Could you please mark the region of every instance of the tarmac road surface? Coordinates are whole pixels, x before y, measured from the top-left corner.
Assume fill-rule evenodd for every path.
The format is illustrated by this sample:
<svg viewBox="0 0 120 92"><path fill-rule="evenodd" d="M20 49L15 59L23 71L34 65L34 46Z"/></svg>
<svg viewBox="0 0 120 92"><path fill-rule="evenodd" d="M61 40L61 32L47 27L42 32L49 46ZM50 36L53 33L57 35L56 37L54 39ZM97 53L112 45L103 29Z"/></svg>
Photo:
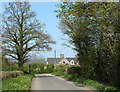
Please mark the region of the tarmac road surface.
<svg viewBox="0 0 120 92"><path fill-rule="evenodd" d="M76 90L78 92L77 90L79 90L79 92L96 92L87 87L83 86L76 86L74 82L71 82L59 77L49 74L35 74L35 77L32 81L31 85L31 89L29 90L69 90L68 92L73 92L73 91L69 91L71 90L75 90L74 91Z"/></svg>

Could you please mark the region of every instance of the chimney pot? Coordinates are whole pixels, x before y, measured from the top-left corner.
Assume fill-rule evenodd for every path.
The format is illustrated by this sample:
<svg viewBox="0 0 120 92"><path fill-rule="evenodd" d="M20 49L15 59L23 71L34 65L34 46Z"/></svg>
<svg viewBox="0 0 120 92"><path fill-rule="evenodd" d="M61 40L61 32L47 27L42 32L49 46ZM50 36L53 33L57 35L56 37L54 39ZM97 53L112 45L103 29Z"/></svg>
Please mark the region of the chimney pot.
<svg viewBox="0 0 120 92"><path fill-rule="evenodd" d="M64 58L64 54L60 54L60 58Z"/></svg>

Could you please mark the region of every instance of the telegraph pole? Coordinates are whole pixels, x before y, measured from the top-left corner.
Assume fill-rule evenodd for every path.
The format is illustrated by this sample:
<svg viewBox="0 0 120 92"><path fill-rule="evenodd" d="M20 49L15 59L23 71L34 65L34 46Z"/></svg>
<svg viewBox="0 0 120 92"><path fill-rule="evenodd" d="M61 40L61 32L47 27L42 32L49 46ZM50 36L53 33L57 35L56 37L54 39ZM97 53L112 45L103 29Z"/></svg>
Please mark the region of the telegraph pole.
<svg viewBox="0 0 120 92"><path fill-rule="evenodd" d="M54 58L56 58L56 50L54 50Z"/></svg>
<svg viewBox="0 0 120 92"><path fill-rule="evenodd" d="M56 69L56 59L54 61L54 69ZM56 58L56 54L56 50L54 50L54 58Z"/></svg>

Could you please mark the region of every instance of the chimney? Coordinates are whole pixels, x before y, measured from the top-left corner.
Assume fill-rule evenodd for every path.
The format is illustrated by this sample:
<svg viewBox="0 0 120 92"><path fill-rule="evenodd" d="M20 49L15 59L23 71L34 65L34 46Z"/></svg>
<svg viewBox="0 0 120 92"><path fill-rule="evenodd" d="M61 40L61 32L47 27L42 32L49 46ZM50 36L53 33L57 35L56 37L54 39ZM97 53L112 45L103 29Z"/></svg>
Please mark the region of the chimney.
<svg viewBox="0 0 120 92"><path fill-rule="evenodd" d="M64 58L64 54L60 54L60 58Z"/></svg>

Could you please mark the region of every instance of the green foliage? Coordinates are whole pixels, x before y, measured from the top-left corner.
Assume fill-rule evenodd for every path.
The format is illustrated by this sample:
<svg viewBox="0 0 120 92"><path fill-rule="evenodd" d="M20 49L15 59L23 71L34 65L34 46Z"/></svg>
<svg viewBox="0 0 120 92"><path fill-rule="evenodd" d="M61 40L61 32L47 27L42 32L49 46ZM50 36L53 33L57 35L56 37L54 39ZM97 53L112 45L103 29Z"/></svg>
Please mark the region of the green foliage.
<svg viewBox="0 0 120 92"><path fill-rule="evenodd" d="M79 58L78 59L82 69L81 74L83 77L91 79L96 80L103 82L107 84L113 84L116 86L120 87L120 68L119 70L120 62L120 30L119 32L120 25L118 16L120 15L120 12L118 12L120 9L119 4L120 6L120 2L92 2L94 3L88 2L89 3L81 2L77 2L73 3L69 2L63 2L62 4L58 4L59 10L56 11L57 15L57 16L60 20L60 25L59 27L63 33L64 34L69 36L68 44L65 45L69 46L69 44L75 45L73 46L76 48L72 48L76 51Z"/></svg>
<svg viewBox="0 0 120 92"><path fill-rule="evenodd" d="M34 62L26 66L28 67L27 72L29 69L29 73L34 74L48 73L52 73L54 70L54 64L50 63L52 64L48 64L39 62ZM30 73L30 71L31 71L31 72Z"/></svg>
<svg viewBox="0 0 120 92"><path fill-rule="evenodd" d="M68 74L76 74L81 75L81 68L79 66L75 66L73 67L69 67L67 71Z"/></svg>
<svg viewBox="0 0 120 92"><path fill-rule="evenodd" d="M13 91L18 90L24 90L29 91L30 89L30 87L31 81L34 76L35 75L26 74L24 75L22 75L15 78L10 78L3 81L2 82L2 88L3 92L6 90L8 91L9 90L15 90Z"/></svg>
<svg viewBox="0 0 120 92"><path fill-rule="evenodd" d="M119 89L113 86L107 85L106 85L99 83L99 82L88 79L86 79L81 77L77 79L77 82L87 85L91 86L98 89L99 90L105 92L111 92L111 90L117 91Z"/></svg>
<svg viewBox="0 0 120 92"><path fill-rule="evenodd" d="M70 74L62 72L54 72L51 74L58 76L63 76L69 80L80 83L87 85L88 85L95 88L101 92L109 92L114 91L119 92L120 90L120 89L117 88L113 86L102 84L97 81L92 80L84 78L84 77L79 76L75 74Z"/></svg>
<svg viewBox="0 0 120 92"><path fill-rule="evenodd" d="M52 73L54 71L54 67L50 66L47 66L47 68L45 70L46 73Z"/></svg>
<svg viewBox="0 0 120 92"><path fill-rule="evenodd" d="M54 64L52 63L48 64L39 62L35 62L28 64L24 64L23 67L23 72L26 74L35 74L48 73L52 73L54 70Z"/></svg>
<svg viewBox="0 0 120 92"><path fill-rule="evenodd" d="M5 79L11 78L15 78L15 77L25 74L21 71L2 71L2 77L3 81Z"/></svg>
<svg viewBox="0 0 120 92"><path fill-rule="evenodd" d="M53 72L52 74L58 76L63 76L64 74L64 72L59 72L61 71L57 72Z"/></svg>
<svg viewBox="0 0 120 92"><path fill-rule="evenodd" d="M50 63L45 65L48 67L50 66L54 68L54 63Z"/></svg>
<svg viewBox="0 0 120 92"><path fill-rule="evenodd" d="M68 65L60 64L58 65L56 65L56 69L53 71L62 72L66 72L69 66Z"/></svg>
<svg viewBox="0 0 120 92"><path fill-rule="evenodd" d="M40 62L35 62L31 63L31 74L35 74L44 73L44 68L45 64Z"/></svg>
<svg viewBox="0 0 120 92"><path fill-rule="evenodd" d="M14 71L19 70L18 66L19 65L13 62L11 62L7 60L5 61L3 61L2 64L2 71Z"/></svg>
<svg viewBox="0 0 120 92"><path fill-rule="evenodd" d="M23 65L23 72L26 73L30 73L29 66L31 64L27 64L27 63Z"/></svg>
<svg viewBox="0 0 120 92"><path fill-rule="evenodd" d="M67 77L69 80L73 80L74 79L73 76L75 75L71 74L68 74Z"/></svg>
<svg viewBox="0 0 120 92"><path fill-rule="evenodd" d="M52 73L54 70L54 63L49 63L51 64L47 64L45 71L47 73Z"/></svg>

